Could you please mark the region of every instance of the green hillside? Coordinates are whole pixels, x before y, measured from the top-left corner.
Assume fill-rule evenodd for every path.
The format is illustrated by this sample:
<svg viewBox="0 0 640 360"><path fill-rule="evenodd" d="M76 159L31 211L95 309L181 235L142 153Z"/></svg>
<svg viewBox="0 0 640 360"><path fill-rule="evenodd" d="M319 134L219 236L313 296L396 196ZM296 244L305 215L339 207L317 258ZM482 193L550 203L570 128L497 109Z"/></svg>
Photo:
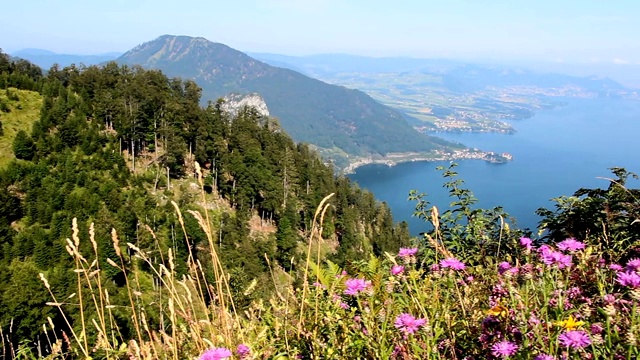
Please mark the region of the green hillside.
<svg viewBox="0 0 640 360"><path fill-rule="evenodd" d="M166 35L138 46L116 59L119 64L137 65L160 70L169 75L195 80L203 89L203 99L213 101L232 92L241 93L258 93L265 99L271 114L277 118L284 128L295 140L310 143L322 149L325 154L332 154L343 165L347 156L384 155L393 152L426 152L436 149L444 149L452 145L445 141L419 133L409 125L402 114L377 102L363 92L325 83L291 70L267 65L225 45L199 38Z"/></svg>
<svg viewBox="0 0 640 360"><path fill-rule="evenodd" d="M44 77L37 70L30 74L10 60L4 68L0 62L0 93L9 95L6 101L8 113L1 114L6 132L0 141L6 155L0 168L0 333L11 334L0 341L0 352L38 337L44 323L55 325L51 335L60 337L84 326L80 310L67 317L47 305L51 295L62 296L70 291L75 277L74 266L100 266L99 277L118 313L114 317L124 321L113 331L125 343L139 325L122 306L128 301L128 286L134 281L150 303L161 303L162 291L154 292L157 273L127 251L127 242L155 258L172 259L177 277L188 274L191 262L196 261L206 268L208 282L218 270L233 275L227 289L234 294L237 307L244 310L253 300L267 299L277 286L289 284L284 269L297 272L304 254L305 238L311 231L316 207L326 195L335 193L330 211L324 215L334 223L322 232L328 241L318 244L318 252L338 264L364 259L371 253L381 255L408 243L409 233L406 224L394 224L388 206L375 201L373 195L354 186L346 177L337 176L308 145L295 143L272 119L262 117L254 108L244 108L233 116L221 110L221 102L200 107L200 89L193 81L168 78L158 71L109 64L104 67L51 69ZM70 251L91 252L89 264L75 262L65 250L72 238ZM92 240L80 242L71 226L84 233L92 229ZM41 272L54 288L50 295L38 280ZM146 315L149 321L161 327L162 319L154 311ZM212 259L210 245L225 256L222 260ZM114 246L111 230L115 228L122 243ZM277 274L283 283L275 285L270 279ZM205 232L199 226L199 221L208 224ZM185 215L178 217L174 203ZM121 263L122 267L112 267L113 260ZM5 120L7 115L16 116L15 121ZM93 329L86 336L95 340ZM9 85L28 88L17 90ZM192 176L199 171L200 180ZM215 243L209 238L215 232Z"/></svg>
<svg viewBox="0 0 640 360"><path fill-rule="evenodd" d="M19 131L30 132L33 122L37 120L39 116L40 109L42 105L42 98L39 93L32 91L13 88L9 88L4 90L0 90L0 123L2 127L2 135L0 135L0 167L4 166L10 161L15 158L12 147L13 141Z"/></svg>

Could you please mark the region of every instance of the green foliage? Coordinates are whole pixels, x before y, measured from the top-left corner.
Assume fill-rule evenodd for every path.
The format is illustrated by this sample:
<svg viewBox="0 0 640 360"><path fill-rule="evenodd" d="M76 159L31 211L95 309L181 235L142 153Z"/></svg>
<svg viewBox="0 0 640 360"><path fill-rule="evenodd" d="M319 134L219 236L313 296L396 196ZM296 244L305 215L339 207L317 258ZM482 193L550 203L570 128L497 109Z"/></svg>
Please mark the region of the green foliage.
<svg viewBox="0 0 640 360"><path fill-rule="evenodd" d="M440 243L447 249L466 261L470 261L474 263L493 263L493 259L501 254L511 254L517 247L517 239L524 234L512 225L516 222L500 207L486 209L473 207L478 201L470 189L463 188L464 180L457 178L458 173L454 171L457 164L453 163L448 168L438 167L446 181L443 186L447 188L452 201L450 207L440 214L436 208L430 206L425 194L418 194L415 190L410 193L409 200L416 201L416 210L414 215L431 224L434 229L425 235L425 243L434 252L436 244Z"/></svg>
<svg viewBox="0 0 640 360"><path fill-rule="evenodd" d="M9 58L7 54L3 53L0 48L0 89L7 89L11 87L26 90L38 90L40 86L42 78L42 72L39 67L23 59L13 60Z"/></svg>
<svg viewBox="0 0 640 360"><path fill-rule="evenodd" d="M16 135L13 142L13 150L14 154L17 159L30 160L34 157L35 153L35 145L33 141L29 135L25 131L21 130Z"/></svg>
<svg viewBox="0 0 640 360"><path fill-rule="evenodd" d="M553 199L556 203L554 211L540 208L535 212L542 217L540 224L547 232L544 238L552 242L560 241L568 237L590 240L601 245L609 259L614 261L640 255L640 190L627 188L627 182L632 179L638 180L637 175L622 168L611 168L615 178L611 179L607 189L590 189L582 188L578 190L571 196L564 196Z"/></svg>

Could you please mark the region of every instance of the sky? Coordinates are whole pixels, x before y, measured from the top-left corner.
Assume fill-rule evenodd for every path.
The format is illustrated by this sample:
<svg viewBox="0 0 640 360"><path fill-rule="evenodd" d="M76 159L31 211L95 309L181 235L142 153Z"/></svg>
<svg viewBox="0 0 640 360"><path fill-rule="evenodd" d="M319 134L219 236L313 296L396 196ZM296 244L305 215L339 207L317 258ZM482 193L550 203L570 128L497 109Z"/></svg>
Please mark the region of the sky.
<svg viewBox="0 0 640 360"><path fill-rule="evenodd" d="M532 1L448 0L202 0L19 0L3 2L0 26L0 48L9 53L26 48L40 48L60 53L89 54L124 52L141 43L152 40L163 34L199 36L248 52L266 52L293 55L305 55L323 53L343 53L374 56L434 57L518 60L523 59L568 63L640 64L640 1L612 0L538 0Z"/></svg>

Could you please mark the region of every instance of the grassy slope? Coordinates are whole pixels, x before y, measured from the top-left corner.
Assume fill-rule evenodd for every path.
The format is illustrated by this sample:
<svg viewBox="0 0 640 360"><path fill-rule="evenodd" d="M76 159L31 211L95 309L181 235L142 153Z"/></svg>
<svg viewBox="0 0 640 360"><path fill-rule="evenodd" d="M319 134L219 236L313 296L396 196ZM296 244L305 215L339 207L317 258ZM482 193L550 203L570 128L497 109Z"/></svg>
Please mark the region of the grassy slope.
<svg viewBox="0 0 640 360"><path fill-rule="evenodd" d="M4 166L14 158L12 147L13 140L18 132L22 129L30 133L32 124L39 116L40 109L42 105L42 96L36 92L24 90L19 90L11 88L10 90L18 94L19 101L14 101L8 100L5 91L0 91L0 96L4 101L8 101L9 106L11 110L10 113L0 112L0 120L4 131L4 135L0 136L0 167Z"/></svg>

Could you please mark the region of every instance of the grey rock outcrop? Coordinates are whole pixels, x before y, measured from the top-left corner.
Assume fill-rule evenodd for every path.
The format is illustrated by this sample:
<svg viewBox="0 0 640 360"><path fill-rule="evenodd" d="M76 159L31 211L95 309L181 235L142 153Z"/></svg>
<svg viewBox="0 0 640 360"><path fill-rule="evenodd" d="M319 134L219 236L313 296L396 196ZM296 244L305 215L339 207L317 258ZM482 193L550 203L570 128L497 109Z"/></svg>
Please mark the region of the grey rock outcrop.
<svg viewBox="0 0 640 360"><path fill-rule="evenodd" d="M233 93L223 97L224 102L222 106L223 110L233 116L237 115L240 110L246 106L249 107L254 107L258 112L261 116L269 117L270 115L267 105L263 98L257 93L243 94Z"/></svg>

